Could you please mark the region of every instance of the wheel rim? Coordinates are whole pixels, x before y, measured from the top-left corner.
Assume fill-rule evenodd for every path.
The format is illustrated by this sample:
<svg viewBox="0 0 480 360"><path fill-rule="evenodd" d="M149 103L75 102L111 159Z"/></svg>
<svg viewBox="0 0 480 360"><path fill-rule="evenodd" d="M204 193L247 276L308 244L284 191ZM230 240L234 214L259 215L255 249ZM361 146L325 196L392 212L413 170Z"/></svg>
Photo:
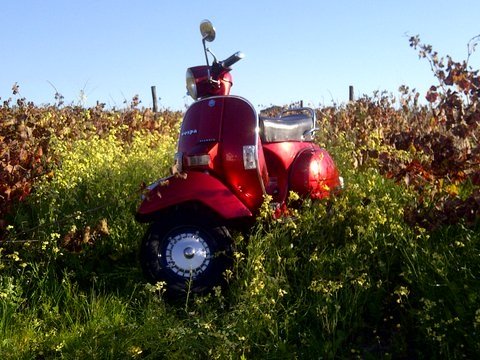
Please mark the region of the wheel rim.
<svg viewBox="0 0 480 360"><path fill-rule="evenodd" d="M184 232L168 237L167 240L166 254L165 254L167 265L175 274L185 278L195 278L206 270L211 260L210 249L206 242L198 232Z"/></svg>

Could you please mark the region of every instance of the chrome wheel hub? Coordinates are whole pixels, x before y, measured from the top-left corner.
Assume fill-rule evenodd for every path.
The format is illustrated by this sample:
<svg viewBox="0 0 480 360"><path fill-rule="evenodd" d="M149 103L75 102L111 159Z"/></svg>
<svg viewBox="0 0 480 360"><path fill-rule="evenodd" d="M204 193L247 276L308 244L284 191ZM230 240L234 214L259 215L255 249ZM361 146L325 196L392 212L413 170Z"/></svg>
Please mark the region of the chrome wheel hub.
<svg viewBox="0 0 480 360"><path fill-rule="evenodd" d="M210 250L205 240L200 236L198 232L186 232L167 238L168 243L165 256L169 268L176 274L187 279L190 278L194 278L206 270L211 260Z"/></svg>

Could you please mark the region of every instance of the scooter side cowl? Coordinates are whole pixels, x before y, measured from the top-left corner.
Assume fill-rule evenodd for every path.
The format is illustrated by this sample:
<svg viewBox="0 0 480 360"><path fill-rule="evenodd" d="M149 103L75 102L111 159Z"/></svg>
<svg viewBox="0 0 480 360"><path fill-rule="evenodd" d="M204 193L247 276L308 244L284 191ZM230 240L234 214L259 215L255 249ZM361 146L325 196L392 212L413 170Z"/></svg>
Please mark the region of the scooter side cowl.
<svg viewBox="0 0 480 360"><path fill-rule="evenodd" d="M303 196L308 195L313 199L321 199L329 197L332 193L341 188L341 183L338 170L333 160L327 151L317 146L312 146L312 148L300 153L292 164L290 175L290 190L295 192Z"/></svg>

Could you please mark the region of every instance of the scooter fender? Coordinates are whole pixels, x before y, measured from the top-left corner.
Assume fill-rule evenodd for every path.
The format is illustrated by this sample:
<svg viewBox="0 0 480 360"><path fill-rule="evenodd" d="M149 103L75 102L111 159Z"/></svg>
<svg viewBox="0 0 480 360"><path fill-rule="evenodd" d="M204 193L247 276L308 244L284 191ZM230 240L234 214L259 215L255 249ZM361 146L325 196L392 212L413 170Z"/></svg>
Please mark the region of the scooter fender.
<svg viewBox="0 0 480 360"><path fill-rule="evenodd" d="M145 196L137 211L136 218L138 222L150 222L154 214L170 207L190 202L198 202L211 209L221 217L226 220L247 217L251 217L252 213L222 182L208 173L198 172L189 172L181 176L173 176L163 179L156 184Z"/></svg>

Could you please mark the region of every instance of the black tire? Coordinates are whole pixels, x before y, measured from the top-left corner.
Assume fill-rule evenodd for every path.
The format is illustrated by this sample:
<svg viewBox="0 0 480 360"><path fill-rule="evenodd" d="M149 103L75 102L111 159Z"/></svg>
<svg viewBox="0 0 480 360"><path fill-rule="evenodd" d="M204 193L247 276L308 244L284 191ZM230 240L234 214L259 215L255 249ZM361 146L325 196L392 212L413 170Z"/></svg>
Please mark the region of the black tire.
<svg viewBox="0 0 480 360"><path fill-rule="evenodd" d="M232 266L232 240L226 228L222 226L209 226L208 219L198 217L177 215L172 219L167 219L152 224L145 235L141 245L140 260L144 274L148 280L154 283L161 281L166 282L167 295L176 296L185 296L188 292L196 294L202 294L211 290L216 286L224 284L224 271Z"/></svg>

